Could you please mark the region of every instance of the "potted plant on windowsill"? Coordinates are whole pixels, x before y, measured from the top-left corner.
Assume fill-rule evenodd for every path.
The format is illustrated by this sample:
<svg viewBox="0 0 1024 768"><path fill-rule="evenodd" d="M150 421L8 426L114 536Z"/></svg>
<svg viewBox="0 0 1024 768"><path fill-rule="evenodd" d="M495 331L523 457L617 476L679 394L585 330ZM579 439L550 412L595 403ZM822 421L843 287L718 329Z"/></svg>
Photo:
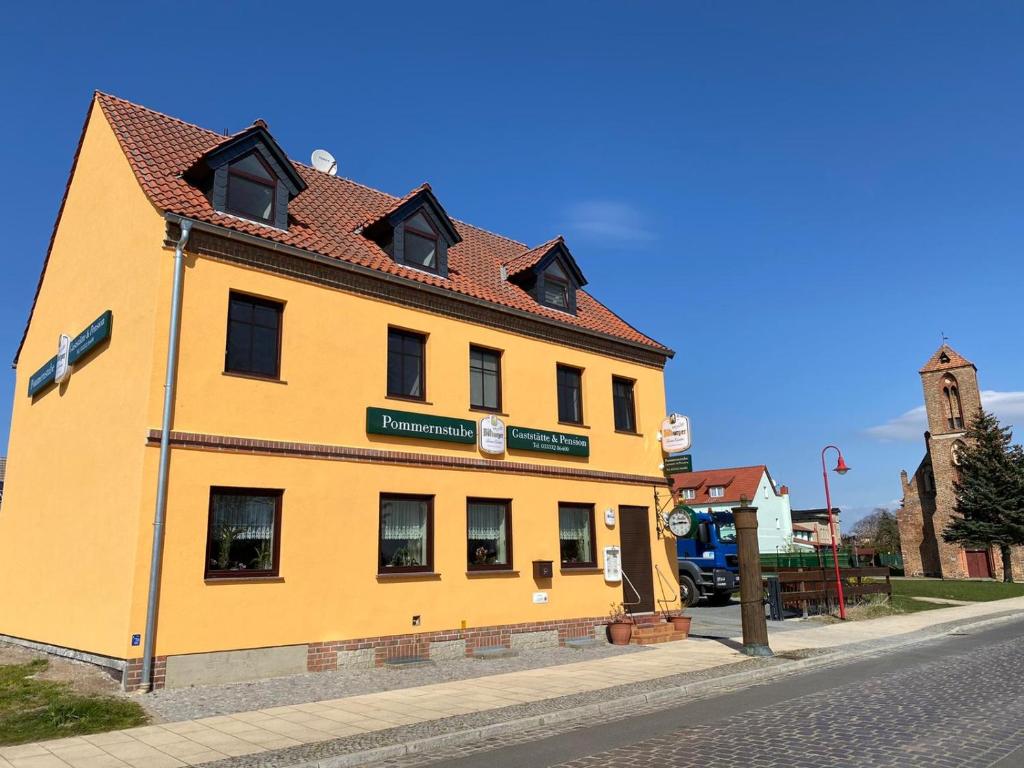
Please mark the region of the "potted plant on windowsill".
<svg viewBox="0 0 1024 768"><path fill-rule="evenodd" d="M608 631L611 643L615 645L627 645L630 641L634 623L632 618L625 611L622 603L612 603L609 614Z"/></svg>

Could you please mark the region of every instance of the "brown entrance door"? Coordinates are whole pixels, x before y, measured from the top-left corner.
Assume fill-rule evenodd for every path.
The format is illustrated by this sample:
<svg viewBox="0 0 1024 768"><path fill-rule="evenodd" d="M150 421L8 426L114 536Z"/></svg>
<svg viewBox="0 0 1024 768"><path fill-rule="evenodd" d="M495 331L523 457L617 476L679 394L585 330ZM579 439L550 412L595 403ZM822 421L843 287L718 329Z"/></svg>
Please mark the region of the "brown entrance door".
<svg viewBox="0 0 1024 768"><path fill-rule="evenodd" d="M992 577L987 550L965 550L969 578L990 578Z"/></svg>
<svg viewBox="0 0 1024 768"><path fill-rule="evenodd" d="M619 511L620 523L621 563L622 571L628 579L623 578L623 601L630 611L637 613L654 611L654 592L652 568L649 511L647 507L622 506Z"/></svg>

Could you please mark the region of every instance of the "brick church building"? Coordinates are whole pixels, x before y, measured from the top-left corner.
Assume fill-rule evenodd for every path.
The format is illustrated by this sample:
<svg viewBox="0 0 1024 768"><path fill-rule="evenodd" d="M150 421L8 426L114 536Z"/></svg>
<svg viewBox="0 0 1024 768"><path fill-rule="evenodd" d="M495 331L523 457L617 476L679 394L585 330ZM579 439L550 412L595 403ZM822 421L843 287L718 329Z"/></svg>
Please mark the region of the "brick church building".
<svg viewBox="0 0 1024 768"><path fill-rule="evenodd" d="M947 578L1002 578L1002 564L999 549L968 549L942 541L942 531L954 513L955 495L953 484L958 472L957 452L964 444L965 431L981 408L980 394L976 366L944 343L920 370L928 425L924 437L926 454L911 479L905 470L901 472L903 499L898 518L906 576L933 576ZM1013 547L1012 559L1015 579L1024 574L1024 547Z"/></svg>

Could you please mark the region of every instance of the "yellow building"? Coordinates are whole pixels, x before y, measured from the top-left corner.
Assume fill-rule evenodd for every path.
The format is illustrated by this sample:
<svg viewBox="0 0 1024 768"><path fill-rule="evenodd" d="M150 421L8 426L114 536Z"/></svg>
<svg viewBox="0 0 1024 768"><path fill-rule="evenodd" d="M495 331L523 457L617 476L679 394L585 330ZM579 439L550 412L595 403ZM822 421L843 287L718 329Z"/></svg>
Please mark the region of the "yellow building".
<svg viewBox="0 0 1024 768"><path fill-rule="evenodd" d="M673 352L631 327L584 291L584 275L561 237L534 248L451 219L427 184L399 199L289 160L262 121L228 137L99 93L90 107L17 362L17 384L0 527L0 635L121 669L127 688L246 678L383 662L390 658L469 656L489 646L532 647L602 634L610 603L626 600L638 613L678 609L673 541L657 531L653 489L661 484L658 429L665 412L663 366Z"/></svg>

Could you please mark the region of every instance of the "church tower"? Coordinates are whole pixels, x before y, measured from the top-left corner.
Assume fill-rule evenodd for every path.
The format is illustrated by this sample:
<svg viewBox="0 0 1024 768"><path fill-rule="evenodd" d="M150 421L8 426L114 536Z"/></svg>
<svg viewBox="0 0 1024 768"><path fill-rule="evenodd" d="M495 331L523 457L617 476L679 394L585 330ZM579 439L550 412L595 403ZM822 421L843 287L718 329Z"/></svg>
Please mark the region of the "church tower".
<svg viewBox="0 0 1024 768"><path fill-rule="evenodd" d="M958 473L956 453L969 426L981 409L980 394L976 366L944 343L920 370L928 425L926 439L929 463L921 492L930 498L922 499L925 514L931 511L931 521L924 521L932 536L931 557L933 569L937 564L938 573L947 578L964 578L968 576L967 553L957 544L948 544L942 540L942 532L953 514L955 506L954 482Z"/></svg>

